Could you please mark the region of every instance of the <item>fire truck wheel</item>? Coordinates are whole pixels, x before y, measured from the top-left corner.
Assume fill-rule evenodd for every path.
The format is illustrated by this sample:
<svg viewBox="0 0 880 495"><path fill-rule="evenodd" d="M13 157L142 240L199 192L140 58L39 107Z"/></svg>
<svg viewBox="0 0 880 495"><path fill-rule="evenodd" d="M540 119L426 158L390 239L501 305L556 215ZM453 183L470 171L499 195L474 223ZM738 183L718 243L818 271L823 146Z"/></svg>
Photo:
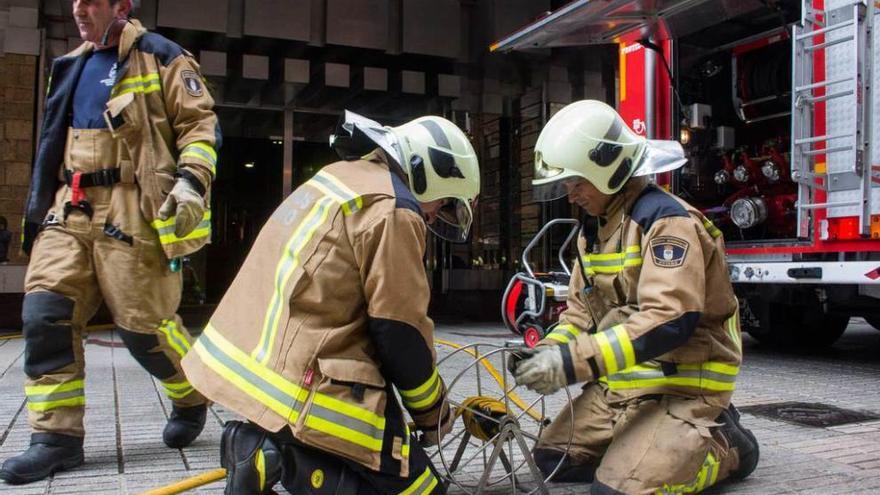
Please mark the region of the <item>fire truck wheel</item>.
<svg viewBox="0 0 880 495"><path fill-rule="evenodd" d="M762 343L787 348L797 347L802 348L819 349L828 347L835 343L848 327L849 316L831 313L827 314L821 312L814 306L807 306L776 304L770 304L770 311L763 311L760 317L760 327L748 328L749 334Z"/></svg>
<svg viewBox="0 0 880 495"><path fill-rule="evenodd" d="M880 316L865 316L864 318L867 322L870 325L874 328L878 330L880 330Z"/></svg>
<svg viewBox="0 0 880 495"><path fill-rule="evenodd" d="M530 325L523 333L523 339L526 346L533 349L542 338L541 332L536 328Z"/></svg>

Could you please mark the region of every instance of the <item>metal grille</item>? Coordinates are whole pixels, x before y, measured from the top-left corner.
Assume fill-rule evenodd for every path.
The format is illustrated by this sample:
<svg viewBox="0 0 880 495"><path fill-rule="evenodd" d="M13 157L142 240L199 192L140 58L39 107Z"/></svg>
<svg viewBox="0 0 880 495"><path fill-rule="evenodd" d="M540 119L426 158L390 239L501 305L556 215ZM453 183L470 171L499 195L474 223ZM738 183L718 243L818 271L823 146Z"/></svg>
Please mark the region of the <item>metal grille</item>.
<svg viewBox="0 0 880 495"><path fill-rule="evenodd" d="M742 407L738 408L742 412L811 427L825 427L870 421L880 420L880 415L869 412L850 410L819 403L791 402L782 402Z"/></svg>

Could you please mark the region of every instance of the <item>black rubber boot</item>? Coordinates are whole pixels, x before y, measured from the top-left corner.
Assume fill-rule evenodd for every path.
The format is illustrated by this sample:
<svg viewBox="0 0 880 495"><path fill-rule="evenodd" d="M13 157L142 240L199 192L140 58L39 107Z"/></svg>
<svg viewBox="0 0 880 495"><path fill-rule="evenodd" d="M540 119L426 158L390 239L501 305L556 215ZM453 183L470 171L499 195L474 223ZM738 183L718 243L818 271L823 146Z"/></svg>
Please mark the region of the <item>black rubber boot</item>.
<svg viewBox="0 0 880 495"><path fill-rule="evenodd" d="M583 464L573 463L571 456L566 456L564 460L562 458L564 453L558 450L542 448L535 448L532 453L535 463L545 478L553 472L553 478L548 481L553 482L588 483L593 482L595 473L597 466L592 463Z"/></svg>
<svg viewBox="0 0 880 495"><path fill-rule="evenodd" d="M221 466L227 470L225 495L252 494L270 494L275 493L271 488L282 478L282 453L268 433L255 425L238 421L230 421L225 424L221 440Z"/></svg>
<svg viewBox="0 0 880 495"><path fill-rule="evenodd" d="M759 458L759 445L753 433L749 430L743 427L740 422L740 414L732 404L715 420L723 425L719 429L728 441L731 448L737 448L739 456L739 464L738 468L730 473L731 478L740 480L749 476L757 466Z"/></svg>
<svg viewBox="0 0 880 495"><path fill-rule="evenodd" d="M29 483L44 479L56 472L71 469L82 464L84 460L83 446L83 438L51 433L34 433L31 438L31 445L27 450L17 456L7 459L0 469L0 479L15 485Z"/></svg>
<svg viewBox="0 0 880 495"><path fill-rule="evenodd" d="M163 432L163 440L168 447L175 448L182 448L191 444L200 434L205 424L207 411L207 405L203 405L186 408L180 408L174 406L170 417Z"/></svg>

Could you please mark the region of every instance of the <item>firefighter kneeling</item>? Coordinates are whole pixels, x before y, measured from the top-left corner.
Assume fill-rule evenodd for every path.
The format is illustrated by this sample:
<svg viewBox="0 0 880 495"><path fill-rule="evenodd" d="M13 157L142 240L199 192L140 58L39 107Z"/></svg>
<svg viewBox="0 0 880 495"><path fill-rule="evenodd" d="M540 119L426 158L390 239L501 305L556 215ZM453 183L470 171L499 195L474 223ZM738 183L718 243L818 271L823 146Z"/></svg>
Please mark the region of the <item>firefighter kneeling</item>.
<svg viewBox="0 0 880 495"><path fill-rule="evenodd" d="M533 186L536 199L547 201L565 196L599 221L594 230L586 220L578 240L579 266L574 267L566 310L557 325L537 347L511 366L518 383L545 395L577 382L587 382L574 405L575 418L565 410L544 432L534 454L545 475L558 465L573 421L574 431L570 453L555 480L592 482L592 494L697 493L726 478L745 478L757 467L759 449L753 434L739 424L739 414L730 402L742 357L737 301L729 280L721 232L694 207L649 183L643 176L675 169L686 161L678 143L648 141L632 132L612 108L598 101L578 101L561 110L548 123L538 138Z"/></svg>
<svg viewBox="0 0 880 495"><path fill-rule="evenodd" d="M433 345L433 324L426 314L430 294L423 262L427 227L450 240L465 241L472 221L472 204L480 190L477 158L465 134L452 123L439 117L424 117L393 129L349 113L333 145L346 160L328 165L286 199L265 224L246 261L183 365L191 384L205 396L247 418L250 423L228 422L222 437L221 463L228 471L226 493L269 493L278 480L293 494L409 493L419 495L446 491L421 444L436 444L451 428L454 417L445 401L446 387L438 373ZM414 438L395 395L395 387L422 436L422 443Z"/></svg>

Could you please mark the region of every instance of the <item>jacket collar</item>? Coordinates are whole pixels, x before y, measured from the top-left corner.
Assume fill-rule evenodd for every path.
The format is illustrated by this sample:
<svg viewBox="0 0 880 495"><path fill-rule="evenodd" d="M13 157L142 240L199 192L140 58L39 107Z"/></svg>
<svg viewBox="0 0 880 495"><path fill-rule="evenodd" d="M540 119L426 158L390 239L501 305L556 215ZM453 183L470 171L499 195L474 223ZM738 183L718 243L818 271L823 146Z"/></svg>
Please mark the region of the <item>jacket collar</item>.
<svg viewBox="0 0 880 495"><path fill-rule="evenodd" d="M614 195L606 210L606 214L600 218L599 240L604 242L610 239L622 225L624 217L628 215L637 199L650 183L644 178L631 178L619 192Z"/></svg>
<svg viewBox="0 0 880 495"><path fill-rule="evenodd" d="M118 45L118 60L121 61L125 60L139 38L143 36L147 31L137 19L129 19L126 25L123 29L120 35L120 39ZM82 56L95 50L95 44L86 40L76 49L69 54L72 56Z"/></svg>

